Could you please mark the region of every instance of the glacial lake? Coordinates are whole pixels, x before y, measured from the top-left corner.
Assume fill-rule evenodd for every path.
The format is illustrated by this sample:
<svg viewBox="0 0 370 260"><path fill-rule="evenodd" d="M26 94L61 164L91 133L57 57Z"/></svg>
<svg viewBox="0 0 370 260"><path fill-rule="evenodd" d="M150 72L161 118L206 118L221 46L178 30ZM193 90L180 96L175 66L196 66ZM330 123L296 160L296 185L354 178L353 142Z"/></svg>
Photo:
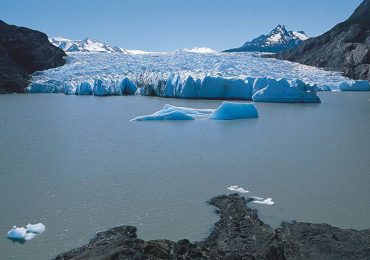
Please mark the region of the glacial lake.
<svg viewBox="0 0 370 260"><path fill-rule="evenodd" d="M255 119L228 121L201 120L180 122L129 122L134 117L155 112L167 104L200 108L216 108L222 101L164 99L155 97L131 96L98 97L92 96L68 96L61 94L40 94L0 95L0 259L50 259L58 254L86 243L99 231L123 224L137 226L139 238L148 239L165 238L175 240L184 238L199 240L206 237L218 217L206 201L216 195L229 193L228 186L237 185L251 191L244 196L271 197L276 204L272 206L249 204L257 209L265 222L277 228L282 221L295 220L329 224L345 228L364 229L370 227L370 92L319 92L323 104L288 104L256 103L261 118ZM25 244L14 243L5 237L13 225L24 226L29 223L45 223L47 231Z"/></svg>

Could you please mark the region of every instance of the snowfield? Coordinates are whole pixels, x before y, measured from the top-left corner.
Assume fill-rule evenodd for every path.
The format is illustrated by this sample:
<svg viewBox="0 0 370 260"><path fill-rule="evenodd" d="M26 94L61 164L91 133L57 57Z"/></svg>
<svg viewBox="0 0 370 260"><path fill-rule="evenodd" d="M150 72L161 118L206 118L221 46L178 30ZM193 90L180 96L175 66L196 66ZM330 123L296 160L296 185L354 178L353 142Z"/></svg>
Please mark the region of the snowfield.
<svg viewBox="0 0 370 260"><path fill-rule="evenodd" d="M231 53L209 52L202 48L202 52L179 51L163 53L148 53L135 55L120 53L70 53L64 66L32 74L32 82L26 91L30 93L58 93L86 95L94 94L99 96L136 94L161 96L162 97L220 99L237 99L273 102L320 102L316 95L316 91L327 90L337 90L341 84L353 85L352 81L337 72L330 72L312 67L290 62L267 58L261 58L258 53Z"/></svg>

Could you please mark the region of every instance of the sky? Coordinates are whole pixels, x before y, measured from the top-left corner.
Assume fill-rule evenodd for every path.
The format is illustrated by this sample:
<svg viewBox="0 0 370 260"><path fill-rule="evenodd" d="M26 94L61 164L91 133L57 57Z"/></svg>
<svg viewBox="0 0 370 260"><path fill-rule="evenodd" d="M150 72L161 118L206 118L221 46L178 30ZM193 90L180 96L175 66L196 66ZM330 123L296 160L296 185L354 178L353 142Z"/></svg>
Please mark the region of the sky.
<svg viewBox="0 0 370 260"><path fill-rule="evenodd" d="M317 36L328 30L338 23L347 19L362 0L108 0L1 0L0 19L8 23L27 27L45 32L49 37L60 36L71 39L83 39L87 37L99 40L111 45L115 45L128 49L140 49L150 51L167 51L195 47L209 47L216 50L223 50L240 46L244 43L262 34L266 34L279 24L285 25L288 30L303 30L310 36Z"/></svg>

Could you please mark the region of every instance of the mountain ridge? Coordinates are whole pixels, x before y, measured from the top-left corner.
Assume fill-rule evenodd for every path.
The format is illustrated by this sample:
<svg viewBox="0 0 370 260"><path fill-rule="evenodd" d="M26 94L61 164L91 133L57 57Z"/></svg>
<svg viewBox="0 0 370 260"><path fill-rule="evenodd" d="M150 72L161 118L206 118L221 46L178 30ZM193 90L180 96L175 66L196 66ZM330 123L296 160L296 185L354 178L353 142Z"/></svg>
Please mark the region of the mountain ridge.
<svg viewBox="0 0 370 260"><path fill-rule="evenodd" d="M271 52L275 53L289 49L293 48L299 45L304 41L308 39L308 36L302 31L288 31L284 25L279 25L272 30L271 30L269 34L265 35L263 34L256 38L243 44L242 47L225 50L225 52L251 52L255 51L264 52Z"/></svg>
<svg viewBox="0 0 370 260"><path fill-rule="evenodd" d="M363 79L370 80L370 0L364 0L348 19L336 25L332 29L317 37L310 38L301 45L293 49L271 56L276 58L322 68L329 70L341 71L346 76L355 79Z"/></svg>
<svg viewBox="0 0 370 260"><path fill-rule="evenodd" d="M61 66L65 64L64 56L66 56L65 52L49 43L47 36L44 33L24 27L19 27L14 25L10 25L1 20L0 21L0 93L23 93L29 82L30 76L33 72Z"/></svg>

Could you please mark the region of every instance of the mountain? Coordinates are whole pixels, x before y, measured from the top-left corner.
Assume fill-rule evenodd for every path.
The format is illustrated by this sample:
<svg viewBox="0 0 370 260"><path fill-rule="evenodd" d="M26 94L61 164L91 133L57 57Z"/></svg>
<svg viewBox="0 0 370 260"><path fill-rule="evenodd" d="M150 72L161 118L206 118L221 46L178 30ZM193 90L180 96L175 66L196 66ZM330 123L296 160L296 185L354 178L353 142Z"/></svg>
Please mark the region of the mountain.
<svg viewBox="0 0 370 260"><path fill-rule="evenodd" d="M54 45L60 48L66 52L88 52L111 53L129 53L125 50L117 46L112 47L102 42L88 38L86 38L83 40L72 40L60 37L53 37L55 38L50 38L49 41Z"/></svg>
<svg viewBox="0 0 370 260"><path fill-rule="evenodd" d="M47 35L41 32L27 28L8 24L0 20L0 93L22 93L29 82L30 76L33 72L61 66L67 61L62 57L66 56L64 51L50 44Z"/></svg>
<svg viewBox="0 0 370 260"><path fill-rule="evenodd" d="M284 25L279 25L270 32L270 33L266 35L262 35L256 38L249 42L246 42L242 47L226 50L224 52L251 52L255 51L264 52L271 52L275 53L293 48L299 45L304 41L308 39L308 36L302 31L287 31Z"/></svg>
<svg viewBox="0 0 370 260"><path fill-rule="evenodd" d="M370 0L364 0L349 18L345 21L337 25L327 32L317 37L311 38L298 47L276 55L274 57L313 66L320 67L330 70L342 71L344 75L354 79L365 79L370 80Z"/></svg>

